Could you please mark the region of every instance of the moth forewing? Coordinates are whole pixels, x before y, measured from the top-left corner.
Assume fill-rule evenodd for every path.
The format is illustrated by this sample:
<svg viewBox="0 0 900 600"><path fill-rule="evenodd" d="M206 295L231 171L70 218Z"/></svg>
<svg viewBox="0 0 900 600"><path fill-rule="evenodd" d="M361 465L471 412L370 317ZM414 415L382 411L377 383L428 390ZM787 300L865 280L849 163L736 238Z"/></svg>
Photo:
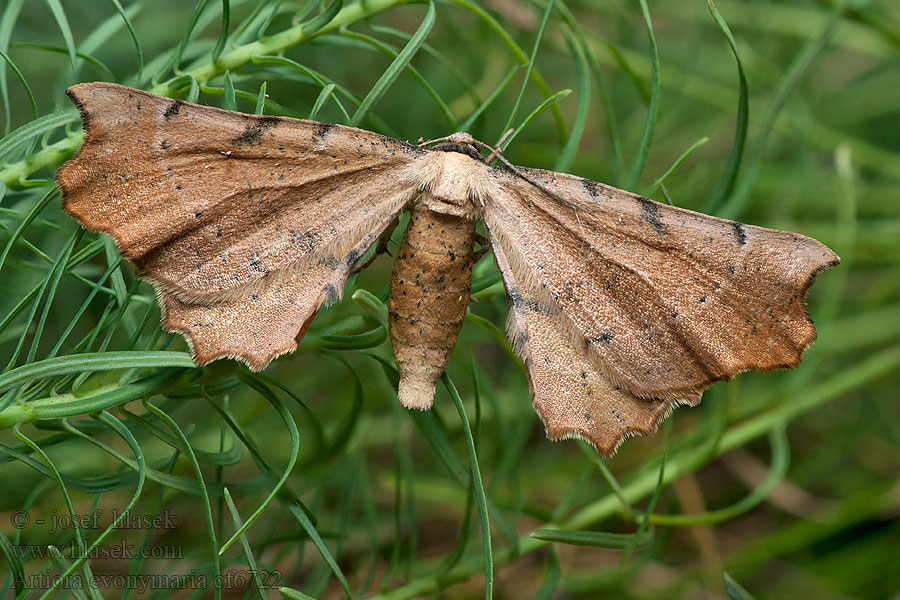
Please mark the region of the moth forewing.
<svg viewBox="0 0 900 600"><path fill-rule="evenodd" d="M640 398L681 400L748 367L763 370L796 365L815 335L802 298L815 273L836 263L837 257L823 244L800 235L750 226L664 205L602 184L563 174L529 169L527 173L568 201L564 204L509 172L497 172L499 193L485 207L485 220L493 239L503 239L520 278L534 279L539 289L546 289L593 356L599 368L617 384Z"/></svg>
<svg viewBox="0 0 900 600"><path fill-rule="evenodd" d="M81 111L86 134L82 148L56 174L65 210L89 228L113 236L121 253L135 264L140 275L157 286L165 329L186 335L198 365L224 356L240 359L255 369L264 368L276 355L292 350L318 308L341 295L350 268L414 194L405 169L427 151L369 132L325 123L239 113L187 103L112 84L98 83L75 85L67 91Z"/></svg>

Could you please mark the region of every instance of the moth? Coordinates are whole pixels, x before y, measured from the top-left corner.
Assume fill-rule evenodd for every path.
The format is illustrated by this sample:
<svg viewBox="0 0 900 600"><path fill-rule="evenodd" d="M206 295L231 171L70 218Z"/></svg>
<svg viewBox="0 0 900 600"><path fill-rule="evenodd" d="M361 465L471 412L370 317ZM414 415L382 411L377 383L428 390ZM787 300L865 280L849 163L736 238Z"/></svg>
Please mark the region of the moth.
<svg viewBox="0 0 900 600"><path fill-rule="evenodd" d="M742 224L666 205L578 176L510 165L492 166L469 134L456 134L431 147L411 144L360 129L307 120L244 114L198 105L108 83L74 85L66 92L80 110L86 135L81 149L56 174L64 209L89 229L111 235L120 251L157 290L164 329L184 334L198 366L222 357L236 358L258 371L279 355L294 350L319 309L339 299L351 270L403 209L411 211L409 224L392 271L389 302L390 336L400 376L398 399L407 408L428 409L459 332L469 302L476 221L482 220L509 299L508 335L526 365L532 400L550 439L581 438L609 456L628 435L649 433L678 404L696 405L706 387L750 368L761 371L796 367L817 333L805 307L805 294L815 275L840 261L826 245L802 235Z"/></svg>

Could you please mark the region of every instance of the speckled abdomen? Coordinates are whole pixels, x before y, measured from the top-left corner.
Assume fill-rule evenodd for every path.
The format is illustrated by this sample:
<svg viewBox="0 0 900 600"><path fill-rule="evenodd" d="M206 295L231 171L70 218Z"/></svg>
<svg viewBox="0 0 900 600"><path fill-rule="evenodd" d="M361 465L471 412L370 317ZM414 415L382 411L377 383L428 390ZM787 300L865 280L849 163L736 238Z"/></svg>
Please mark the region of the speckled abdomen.
<svg viewBox="0 0 900 600"><path fill-rule="evenodd" d="M436 212L426 207L426 202L419 202L412 207L410 221L392 272L388 302L391 340L400 376L398 397L403 406L427 410L432 404L436 382L442 373L456 342L465 314L470 295L475 219Z"/></svg>

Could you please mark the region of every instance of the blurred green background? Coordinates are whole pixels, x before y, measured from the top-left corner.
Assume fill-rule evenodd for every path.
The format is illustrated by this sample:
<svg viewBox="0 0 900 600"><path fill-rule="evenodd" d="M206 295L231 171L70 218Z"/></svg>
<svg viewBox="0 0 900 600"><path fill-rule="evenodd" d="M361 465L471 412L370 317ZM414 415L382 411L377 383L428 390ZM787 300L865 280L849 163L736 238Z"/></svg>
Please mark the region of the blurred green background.
<svg viewBox="0 0 900 600"><path fill-rule="evenodd" d="M0 176L0 550L0 594L93 597L135 596L143 585L146 597L272 597L340 597L565 598L899 598L900 587L900 125L900 4L887 1L682 2L477 0L328 2L3 0L0 4L0 90L3 100ZM839 267L820 275L808 298L820 336L796 372L748 373L708 390L700 407L678 409L655 437L630 439L607 461L579 442L548 442L531 407L524 373L504 342L506 299L490 256L476 266L476 298L446 374L472 427L464 427L454 396L440 385L434 411L411 414L396 403L396 371L381 320L391 260L383 256L349 284L342 302L320 313L299 349L256 376L230 360L194 369L182 338L161 332L153 287L138 280L108 239L84 231L61 211L52 173L80 144L80 122L62 91L74 82L110 80L215 106L353 124L414 142L464 129L490 144L515 127L504 154L513 163L570 172L694 210L818 237L843 257ZM218 551L251 515L256 520L226 551ZM127 509L140 517L115 530L114 517ZM73 514L82 517L81 528L55 527ZM490 545L481 533L489 517Z"/></svg>

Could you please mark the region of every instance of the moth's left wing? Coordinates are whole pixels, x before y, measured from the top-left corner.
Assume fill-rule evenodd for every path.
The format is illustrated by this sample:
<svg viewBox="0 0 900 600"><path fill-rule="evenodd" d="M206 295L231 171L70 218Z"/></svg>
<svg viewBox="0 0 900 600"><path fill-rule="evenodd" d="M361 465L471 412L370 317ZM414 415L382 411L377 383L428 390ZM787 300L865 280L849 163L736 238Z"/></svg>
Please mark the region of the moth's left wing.
<svg viewBox="0 0 900 600"><path fill-rule="evenodd" d="M245 114L192 104L113 84L93 83L75 85L67 92L81 110L86 134L82 148L56 174L65 210L90 229L111 235L124 255L156 286L163 311L163 328L185 334L200 365L224 355L240 359L261 370L274 356L292 350L320 306L339 297L354 263L415 193L405 174L408 167L428 151L371 132L314 121Z"/></svg>
<svg viewBox="0 0 900 600"><path fill-rule="evenodd" d="M491 169L492 186L484 202L484 218L510 299L510 337L528 363L534 401L551 437L584 437L609 454L625 435L652 430L674 403L695 403L706 386L747 369L766 370L795 367L816 334L805 307L804 295L815 274L839 261L825 245L798 234L751 226L665 205L585 179L538 169L522 169L523 173L541 185L546 191L505 168Z"/></svg>

